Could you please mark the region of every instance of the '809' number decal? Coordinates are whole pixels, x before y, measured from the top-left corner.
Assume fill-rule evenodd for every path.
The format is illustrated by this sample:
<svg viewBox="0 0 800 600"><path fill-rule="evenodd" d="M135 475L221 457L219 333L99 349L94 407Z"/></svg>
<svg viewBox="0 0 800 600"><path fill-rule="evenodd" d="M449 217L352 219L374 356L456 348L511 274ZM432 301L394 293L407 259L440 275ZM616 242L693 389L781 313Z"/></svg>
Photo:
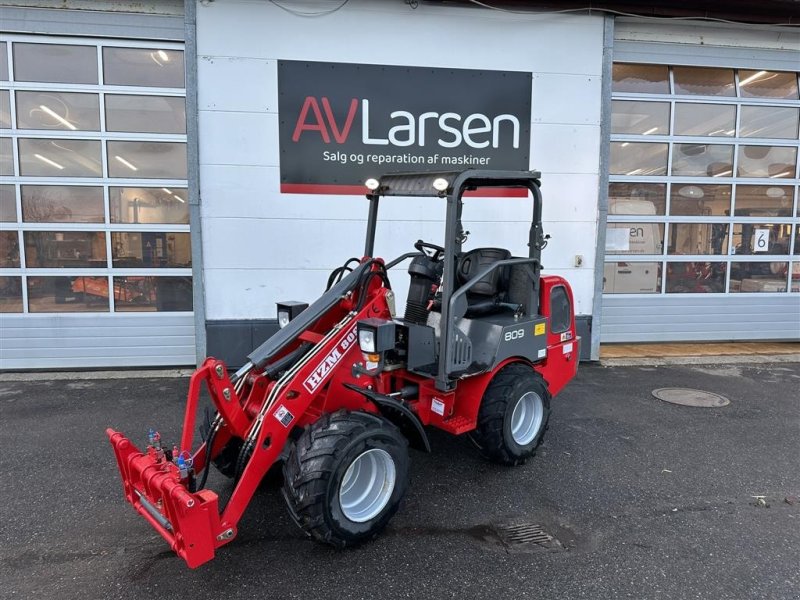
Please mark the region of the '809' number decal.
<svg viewBox="0 0 800 600"><path fill-rule="evenodd" d="M509 342L509 341L518 340L523 338L525 334L525 330L522 328L518 329L505 332L504 337L504 341Z"/></svg>

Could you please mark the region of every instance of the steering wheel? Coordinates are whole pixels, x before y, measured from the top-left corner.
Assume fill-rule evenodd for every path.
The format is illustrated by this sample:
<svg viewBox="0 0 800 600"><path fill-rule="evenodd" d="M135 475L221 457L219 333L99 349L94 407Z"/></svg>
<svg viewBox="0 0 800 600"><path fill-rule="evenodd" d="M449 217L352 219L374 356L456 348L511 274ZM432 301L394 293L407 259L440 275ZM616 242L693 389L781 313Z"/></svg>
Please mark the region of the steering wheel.
<svg viewBox="0 0 800 600"><path fill-rule="evenodd" d="M439 261L443 258L445 251L444 247L423 241L424 240L418 240L414 245L415 249L425 254L429 258L434 261Z"/></svg>

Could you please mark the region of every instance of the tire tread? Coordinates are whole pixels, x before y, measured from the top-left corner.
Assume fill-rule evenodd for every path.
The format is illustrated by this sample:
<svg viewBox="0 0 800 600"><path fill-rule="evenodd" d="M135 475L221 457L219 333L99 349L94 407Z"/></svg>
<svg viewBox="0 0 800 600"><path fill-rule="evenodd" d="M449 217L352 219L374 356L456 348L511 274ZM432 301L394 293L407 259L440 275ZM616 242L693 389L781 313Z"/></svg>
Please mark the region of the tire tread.
<svg viewBox="0 0 800 600"><path fill-rule="evenodd" d="M284 486L283 493L292 516L300 527L312 538L340 549L372 539L378 535L382 527L370 532L366 537L360 537L356 540L347 538L339 534L326 519L325 506L329 482L349 445L352 439L370 431L386 431L394 440L401 440L403 445L407 448L407 441L392 424L385 420L368 413L342 410L323 416L306 429L294 445L284 465ZM396 510L395 505L389 513Z"/></svg>
<svg viewBox="0 0 800 600"><path fill-rule="evenodd" d="M494 377L485 391L480 407L477 427L472 435L484 457L494 462L512 466L523 464L527 459L533 457L542 441L549 424L549 404L550 396L544 379L528 365L513 362L499 371ZM533 447L522 456L516 455L506 442L504 434L505 417L510 403L514 401L513 393L522 378L537 382L545 392L545 413L541 431Z"/></svg>

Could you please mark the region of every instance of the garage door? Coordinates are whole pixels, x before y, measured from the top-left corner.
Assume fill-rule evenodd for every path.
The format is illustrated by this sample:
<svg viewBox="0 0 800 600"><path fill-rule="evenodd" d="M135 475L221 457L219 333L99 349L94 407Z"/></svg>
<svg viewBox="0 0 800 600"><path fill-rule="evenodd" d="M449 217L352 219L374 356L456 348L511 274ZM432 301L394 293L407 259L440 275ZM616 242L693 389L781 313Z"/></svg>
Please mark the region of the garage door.
<svg viewBox="0 0 800 600"><path fill-rule="evenodd" d="M187 179L184 60L182 43L22 35L8 35L0 45L0 167L3 176L0 202L0 369L173 365L192 364L195 359Z"/></svg>
<svg viewBox="0 0 800 600"><path fill-rule="evenodd" d="M750 52L746 64L736 65L736 56L708 67L696 57L659 55L654 63L620 60L643 57L641 52L624 52L615 52L612 87L610 173L601 337L604 342L761 339L798 339L800 335L800 237L798 195L798 160L800 113L797 71L755 63L758 52Z"/></svg>

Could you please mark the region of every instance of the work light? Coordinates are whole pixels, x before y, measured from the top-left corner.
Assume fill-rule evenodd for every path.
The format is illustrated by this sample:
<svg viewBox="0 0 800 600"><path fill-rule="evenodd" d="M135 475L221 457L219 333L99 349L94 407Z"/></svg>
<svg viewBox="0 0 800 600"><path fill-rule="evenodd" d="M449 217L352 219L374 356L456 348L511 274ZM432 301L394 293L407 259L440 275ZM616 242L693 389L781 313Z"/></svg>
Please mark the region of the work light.
<svg viewBox="0 0 800 600"><path fill-rule="evenodd" d="M358 322L357 326L359 346L363 354L379 354L394 348L395 344L395 326L392 321L374 318L370 318Z"/></svg>
<svg viewBox="0 0 800 600"><path fill-rule="evenodd" d="M377 189L379 186L379 181L374 178L370 178L365 181L365 185L368 189L373 191Z"/></svg>
<svg viewBox="0 0 800 600"><path fill-rule="evenodd" d="M359 340L359 345L362 351L363 352L369 354L376 353L375 346L375 330L364 328L359 328L358 334Z"/></svg>
<svg viewBox="0 0 800 600"><path fill-rule="evenodd" d="M447 190L449 186L449 182L444 178L436 178L433 182L434 189L440 192L443 192Z"/></svg>
<svg viewBox="0 0 800 600"><path fill-rule="evenodd" d="M308 303L291 301L277 303L278 324L280 328L284 328L293 319L308 307Z"/></svg>

